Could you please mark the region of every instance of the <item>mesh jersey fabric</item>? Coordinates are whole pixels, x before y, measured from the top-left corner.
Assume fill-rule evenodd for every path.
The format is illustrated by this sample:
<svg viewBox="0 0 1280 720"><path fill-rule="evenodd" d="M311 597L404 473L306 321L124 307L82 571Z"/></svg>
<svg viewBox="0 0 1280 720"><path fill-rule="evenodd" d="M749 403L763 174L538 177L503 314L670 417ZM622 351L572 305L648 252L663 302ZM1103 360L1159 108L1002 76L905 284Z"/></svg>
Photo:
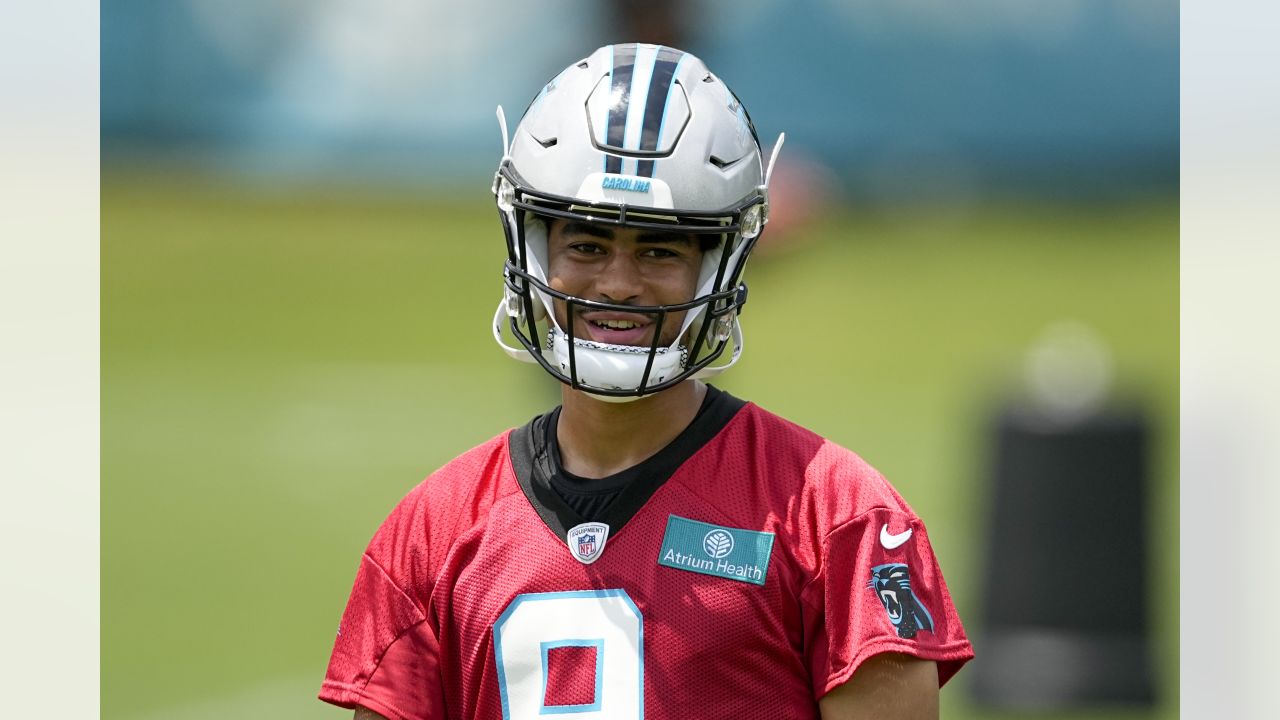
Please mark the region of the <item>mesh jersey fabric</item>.
<svg viewBox="0 0 1280 720"><path fill-rule="evenodd" d="M570 555L565 536L548 525L516 474L532 460L511 456L529 445L511 442L521 431L508 432L462 455L426 479L400 502L373 537L361 562L319 696L344 708L362 705L395 720L645 717L655 720L690 716L744 720L818 717L817 699L851 677L861 662L880 652L894 651L936 661L944 684L973 654L920 520L884 478L857 455L748 402L660 485L621 527L613 527L597 560L585 565ZM760 584L658 563L672 517L733 530L773 534ZM572 686L558 687L558 678L574 678Z"/></svg>

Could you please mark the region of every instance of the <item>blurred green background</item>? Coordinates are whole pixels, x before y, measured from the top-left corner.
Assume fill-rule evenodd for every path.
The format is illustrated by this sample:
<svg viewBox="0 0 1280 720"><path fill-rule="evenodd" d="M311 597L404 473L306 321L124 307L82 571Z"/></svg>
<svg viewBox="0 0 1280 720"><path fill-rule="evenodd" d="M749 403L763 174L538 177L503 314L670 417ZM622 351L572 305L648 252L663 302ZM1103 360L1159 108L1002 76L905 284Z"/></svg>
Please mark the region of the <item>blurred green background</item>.
<svg viewBox="0 0 1280 720"><path fill-rule="evenodd" d="M113 720L248 717L297 718L349 716L314 699L361 550L398 498L442 462L549 407L556 391L538 368L511 363L492 343L488 324L498 298L504 250L497 219L482 186L459 201L406 188L292 184L288 188L227 182L200 173L105 167L102 178L102 715ZM988 423L999 399L1016 388L1023 355L1048 324L1064 320L1087 322L1111 346L1120 393L1146 403L1154 423L1151 600L1159 699L1154 711L1105 709L1050 718L1176 717L1178 712L1177 501L1178 465L1178 219L1176 194L1108 202L1002 202L834 208L777 234L747 269L752 294L743 319L748 345L742 361L717 384L858 451L890 478L927 523L962 618L976 618L988 495ZM963 672L943 693L944 718L1006 717L970 704ZM983 628L969 620L978 653Z"/></svg>
<svg viewBox="0 0 1280 720"><path fill-rule="evenodd" d="M488 334L506 251L487 187L500 153L493 107L503 104L511 127L546 79L603 43L638 40L682 47L707 61L748 107L767 149L781 130L789 135L772 184L773 221L749 267L744 359L717 384L859 452L889 477L924 520L981 661L984 546L990 532L992 419L1005 400L1020 393L1028 353L1051 327L1087 327L1109 350L1115 400L1145 407L1152 424L1149 596L1158 701L1150 710L1104 708L1046 718L1176 717L1178 710L1178 379L1179 5L1143 0L892 2L874 0L545 0L535 3L434 0L172 0L105 0L101 3L102 715L110 720L345 717L314 699L362 548L395 501L442 462L551 406L558 388L540 369L507 360ZM944 717L1004 717L974 703L967 672L943 692Z"/></svg>

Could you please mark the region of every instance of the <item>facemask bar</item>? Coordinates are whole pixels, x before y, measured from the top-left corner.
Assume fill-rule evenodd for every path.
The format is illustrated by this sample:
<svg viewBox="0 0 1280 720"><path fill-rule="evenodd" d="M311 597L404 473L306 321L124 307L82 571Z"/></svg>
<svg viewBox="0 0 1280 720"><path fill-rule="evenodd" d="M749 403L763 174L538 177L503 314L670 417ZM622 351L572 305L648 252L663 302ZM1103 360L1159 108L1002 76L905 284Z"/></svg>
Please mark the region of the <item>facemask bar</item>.
<svg viewBox="0 0 1280 720"><path fill-rule="evenodd" d="M731 341L732 316L738 312L746 298L746 288L742 284L729 290L709 293L678 305L639 306L587 300L555 290L523 268L508 261L506 271L507 302L519 301L523 313L508 318L512 333L525 347L531 360L571 387L599 395L622 397L646 395L674 386L714 363ZM640 385L633 389L600 388L583 383L577 371L576 339L573 335L572 317L588 309L655 316L654 340L647 346L635 347L636 354L648 355ZM659 383L649 384L655 358L674 350L685 354L686 348L676 347L662 347L662 328L672 314L706 312L697 337L679 372ZM567 375L543 353L551 347L539 347L541 335L535 313L534 292L539 292L565 304L567 328L561 328L568 339L570 369ZM714 336L714 343L705 356L701 356L710 328L728 328ZM717 279L724 277L730 255L722 254L717 271ZM516 243L524 243L524 221L516 224ZM549 333L553 318L547 318Z"/></svg>
<svg viewBox="0 0 1280 720"><path fill-rule="evenodd" d="M674 376L656 384L649 384L654 361L659 355L678 350L661 346L662 329L672 314L706 309L707 317L700 339L705 337L705 329L738 311L745 300L745 287L742 286L700 297L685 303L662 306L640 306L622 305L587 300L552 289L536 277L507 263L506 286L510 295L520 298L524 308L522 328L517 317L509 317L509 324L513 334L527 350L531 358L553 375L575 388L595 394L623 397L650 394L674 385L708 367L721 355L730 342L728 335L718 341L704 358L688 360L681 371ZM608 389L584 384L579 377L576 362L576 341L581 343L574 335L573 318L583 311L607 311L655 316L655 339L647 346L637 346L634 351L648 355L641 383L634 389ZM537 340L541 335L530 311L534 289L565 303L567 327L563 329L570 349L568 374L547 359Z"/></svg>
<svg viewBox="0 0 1280 720"><path fill-rule="evenodd" d="M587 387L581 383L577 371L577 357L574 330L574 320L575 308L579 306L590 307L582 300L566 295L566 320L567 326L564 330L570 349L569 358L571 387L579 389ZM662 335L662 330L670 310L666 307L659 306L656 312L656 327L654 331L654 338L647 352L647 361L637 389L642 391L647 385L653 366L654 361L658 354Z"/></svg>
<svg viewBox="0 0 1280 720"><path fill-rule="evenodd" d="M742 221L749 207L765 203L764 185L744 198L736 205L714 211L648 207L588 201L529 189L508 159L503 161L495 178L493 189L498 196L499 209L503 211L504 206L533 212L542 216L577 220L613 226L624 226L637 229L670 230L677 227L681 233L697 234L738 233L743 229ZM643 220L645 217L675 217L679 222ZM590 212L591 208L599 208L601 214L597 215ZM509 185L505 189L502 184L503 178ZM727 224L720 224L726 219L731 221ZM510 197L501 197L504 192Z"/></svg>
<svg viewBox="0 0 1280 720"><path fill-rule="evenodd" d="M569 219L601 225L668 231L676 228L682 233L700 236L710 234L720 235L720 261L708 289L714 291L739 277L749 252L762 232L767 218L767 188L763 185L736 205L717 211L697 211L585 202L581 200L523 188L525 183L505 158L495 176L493 185L508 242L509 262L527 272L529 268L523 233L524 212L531 212L539 217ZM647 219L655 217L674 218L676 222ZM701 281L698 291L704 293L705 281ZM700 353L702 342L697 342L694 349ZM739 240L735 247L729 243L734 237Z"/></svg>

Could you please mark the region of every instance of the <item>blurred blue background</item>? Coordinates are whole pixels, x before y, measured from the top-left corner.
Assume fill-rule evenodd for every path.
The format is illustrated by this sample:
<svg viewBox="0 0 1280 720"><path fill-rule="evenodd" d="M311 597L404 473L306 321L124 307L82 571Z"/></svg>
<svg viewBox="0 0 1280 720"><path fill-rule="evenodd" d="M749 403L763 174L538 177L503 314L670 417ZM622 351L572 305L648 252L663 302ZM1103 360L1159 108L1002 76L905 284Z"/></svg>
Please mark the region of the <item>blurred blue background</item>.
<svg viewBox="0 0 1280 720"><path fill-rule="evenodd" d="M502 149L494 109L501 103L512 126L543 82L602 43L666 40L702 56L745 102L767 149L781 130L789 137L773 183L771 225L746 272L752 299L743 320L751 349L719 385L857 451L888 476L924 520L980 659L991 656L989 543L995 524L995 418L1006 405L1047 386L1049 399L1074 413L1137 407L1149 431L1142 527L1150 556L1116 576L1143 578L1146 596L1119 600L1139 605L1155 680L1153 704L1041 703L1038 718L1175 718L1178 714L1178 375L1179 5L1151 0L792 0L449 2L437 0L105 0L101 5L102 287L102 717L121 720L346 717L314 700L361 549L395 501L448 458L546 409L557 396L540 370L509 362L488 337L505 251L488 187ZM985 705L974 689L976 664L943 691L944 718L1024 717L1027 710ZM1049 688L1067 672L1047 657L1034 665Z"/></svg>
<svg viewBox="0 0 1280 720"><path fill-rule="evenodd" d="M875 199L918 199L994 192L1092 198L1176 189L1178 174L1178 4L1153 0L972 0L960 4L921 0L706 0L680 4L676 12L685 45L735 86L762 132L786 130L792 148L830 168L847 192ZM218 169L298 177L403 179L451 187L488 176L499 146L493 106L502 103L514 122L539 86L571 61L614 38L610 3L560 0L535 3L414 1L289 0L108 0L102 11L102 134L108 158L127 153L195 153Z"/></svg>

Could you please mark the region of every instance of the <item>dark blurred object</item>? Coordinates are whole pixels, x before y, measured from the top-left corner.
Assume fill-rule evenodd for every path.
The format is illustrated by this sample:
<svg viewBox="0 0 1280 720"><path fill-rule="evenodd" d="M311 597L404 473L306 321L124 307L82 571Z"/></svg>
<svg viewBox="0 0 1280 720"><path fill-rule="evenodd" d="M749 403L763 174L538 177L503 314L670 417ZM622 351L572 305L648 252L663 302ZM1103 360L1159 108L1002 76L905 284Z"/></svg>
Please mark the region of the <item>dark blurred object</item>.
<svg viewBox="0 0 1280 720"><path fill-rule="evenodd" d="M1006 406L995 426L994 500L984 585L982 637L969 675L975 700L996 707L1045 710L1115 703L1149 704L1155 701L1150 658L1146 490L1148 483L1148 421L1141 411L1100 411L1083 417L1057 418L1030 403Z"/></svg>
<svg viewBox="0 0 1280 720"><path fill-rule="evenodd" d="M687 13L691 10L689 2L682 3L675 0L613 0L609 5L611 29L617 39L609 42L640 42L673 47L688 51L693 50L686 45L689 39Z"/></svg>

